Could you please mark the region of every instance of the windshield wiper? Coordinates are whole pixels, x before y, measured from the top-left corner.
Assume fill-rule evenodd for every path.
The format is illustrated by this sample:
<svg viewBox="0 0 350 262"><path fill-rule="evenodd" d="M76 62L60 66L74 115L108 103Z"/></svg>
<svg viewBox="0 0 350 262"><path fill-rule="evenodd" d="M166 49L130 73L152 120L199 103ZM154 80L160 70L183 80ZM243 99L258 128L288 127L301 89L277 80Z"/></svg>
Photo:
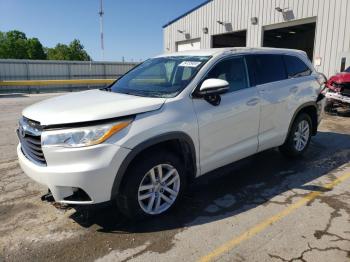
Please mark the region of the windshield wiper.
<svg viewBox="0 0 350 262"><path fill-rule="evenodd" d="M106 91L111 92L112 90L113 89L109 86L106 87L98 89L102 91Z"/></svg>

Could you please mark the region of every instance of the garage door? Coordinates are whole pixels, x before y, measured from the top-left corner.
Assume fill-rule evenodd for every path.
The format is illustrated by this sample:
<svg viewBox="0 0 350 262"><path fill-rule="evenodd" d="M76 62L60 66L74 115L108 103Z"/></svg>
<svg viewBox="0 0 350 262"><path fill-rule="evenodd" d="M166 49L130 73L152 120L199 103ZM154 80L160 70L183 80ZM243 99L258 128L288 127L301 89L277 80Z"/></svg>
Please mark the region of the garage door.
<svg viewBox="0 0 350 262"><path fill-rule="evenodd" d="M201 39L193 39L195 40L190 40L181 42L177 42L177 51L184 51L195 50L199 50L201 45L200 40Z"/></svg>
<svg viewBox="0 0 350 262"><path fill-rule="evenodd" d="M310 60L312 61L313 57L314 44L315 38L316 23L315 22L309 23L286 27L269 30L264 29L264 36L263 47L271 47L284 48L297 49L302 50L306 52Z"/></svg>
<svg viewBox="0 0 350 262"><path fill-rule="evenodd" d="M247 32L248 31L245 30L241 31L217 35L213 35L212 40L212 46L213 48L232 47L245 47L246 45Z"/></svg>

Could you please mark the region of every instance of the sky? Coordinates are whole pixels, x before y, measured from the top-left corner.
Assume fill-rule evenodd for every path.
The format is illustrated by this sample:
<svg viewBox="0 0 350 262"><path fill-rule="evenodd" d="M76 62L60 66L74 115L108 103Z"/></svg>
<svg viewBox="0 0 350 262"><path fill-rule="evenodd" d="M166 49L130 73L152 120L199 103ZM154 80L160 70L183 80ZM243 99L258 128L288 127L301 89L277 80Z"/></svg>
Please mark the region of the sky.
<svg viewBox="0 0 350 262"><path fill-rule="evenodd" d="M99 24L99 0L0 0L0 31L18 30L24 32L28 37L37 37L45 47L54 47L58 42L67 44L76 38L80 40L93 60L100 61L102 57L100 45ZM103 0L104 6L104 60L119 61L124 57L126 61L140 61L159 54L163 52L163 35L162 26L171 20L181 15L196 6L204 2L204 0Z"/></svg>

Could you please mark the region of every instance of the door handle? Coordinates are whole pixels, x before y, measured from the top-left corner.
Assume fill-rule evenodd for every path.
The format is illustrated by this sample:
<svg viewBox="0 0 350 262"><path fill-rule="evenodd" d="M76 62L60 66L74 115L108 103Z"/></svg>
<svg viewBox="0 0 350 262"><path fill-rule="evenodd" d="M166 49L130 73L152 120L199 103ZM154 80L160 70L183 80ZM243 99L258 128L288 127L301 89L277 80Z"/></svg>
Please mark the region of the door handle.
<svg viewBox="0 0 350 262"><path fill-rule="evenodd" d="M254 98L246 102L246 105L250 106L254 106L259 103L260 99L256 98Z"/></svg>
<svg viewBox="0 0 350 262"><path fill-rule="evenodd" d="M296 93L298 92L298 88L299 87L295 86L291 88L290 87L290 92L295 94Z"/></svg>

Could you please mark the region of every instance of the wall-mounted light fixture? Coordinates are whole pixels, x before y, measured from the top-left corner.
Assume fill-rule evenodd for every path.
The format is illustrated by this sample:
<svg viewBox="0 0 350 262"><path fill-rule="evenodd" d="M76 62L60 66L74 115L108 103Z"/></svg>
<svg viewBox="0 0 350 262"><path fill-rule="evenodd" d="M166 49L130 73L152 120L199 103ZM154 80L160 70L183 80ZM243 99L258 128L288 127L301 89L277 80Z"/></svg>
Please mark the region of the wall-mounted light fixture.
<svg viewBox="0 0 350 262"><path fill-rule="evenodd" d="M294 20L295 18L295 16L293 10L289 10L289 8L284 8L282 9L281 7L277 7L274 9L278 12L282 13L283 17L284 20L287 21Z"/></svg>
<svg viewBox="0 0 350 262"><path fill-rule="evenodd" d="M277 7L274 9L278 12L281 12L282 14L283 10L283 9L279 7Z"/></svg>
<svg viewBox="0 0 350 262"><path fill-rule="evenodd" d="M232 23L228 22L227 23L219 20L216 21L216 22L221 25L224 26L226 31L229 32L233 30L232 27Z"/></svg>
<svg viewBox="0 0 350 262"><path fill-rule="evenodd" d="M208 27L204 27L203 29L202 27L202 31L204 34L208 34Z"/></svg>
<svg viewBox="0 0 350 262"><path fill-rule="evenodd" d="M251 17L251 24L253 25L257 25L258 23L258 17Z"/></svg>
<svg viewBox="0 0 350 262"><path fill-rule="evenodd" d="M185 39L190 39L191 37L190 33L186 33L186 31L184 30L177 30L177 32L184 35Z"/></svg>

